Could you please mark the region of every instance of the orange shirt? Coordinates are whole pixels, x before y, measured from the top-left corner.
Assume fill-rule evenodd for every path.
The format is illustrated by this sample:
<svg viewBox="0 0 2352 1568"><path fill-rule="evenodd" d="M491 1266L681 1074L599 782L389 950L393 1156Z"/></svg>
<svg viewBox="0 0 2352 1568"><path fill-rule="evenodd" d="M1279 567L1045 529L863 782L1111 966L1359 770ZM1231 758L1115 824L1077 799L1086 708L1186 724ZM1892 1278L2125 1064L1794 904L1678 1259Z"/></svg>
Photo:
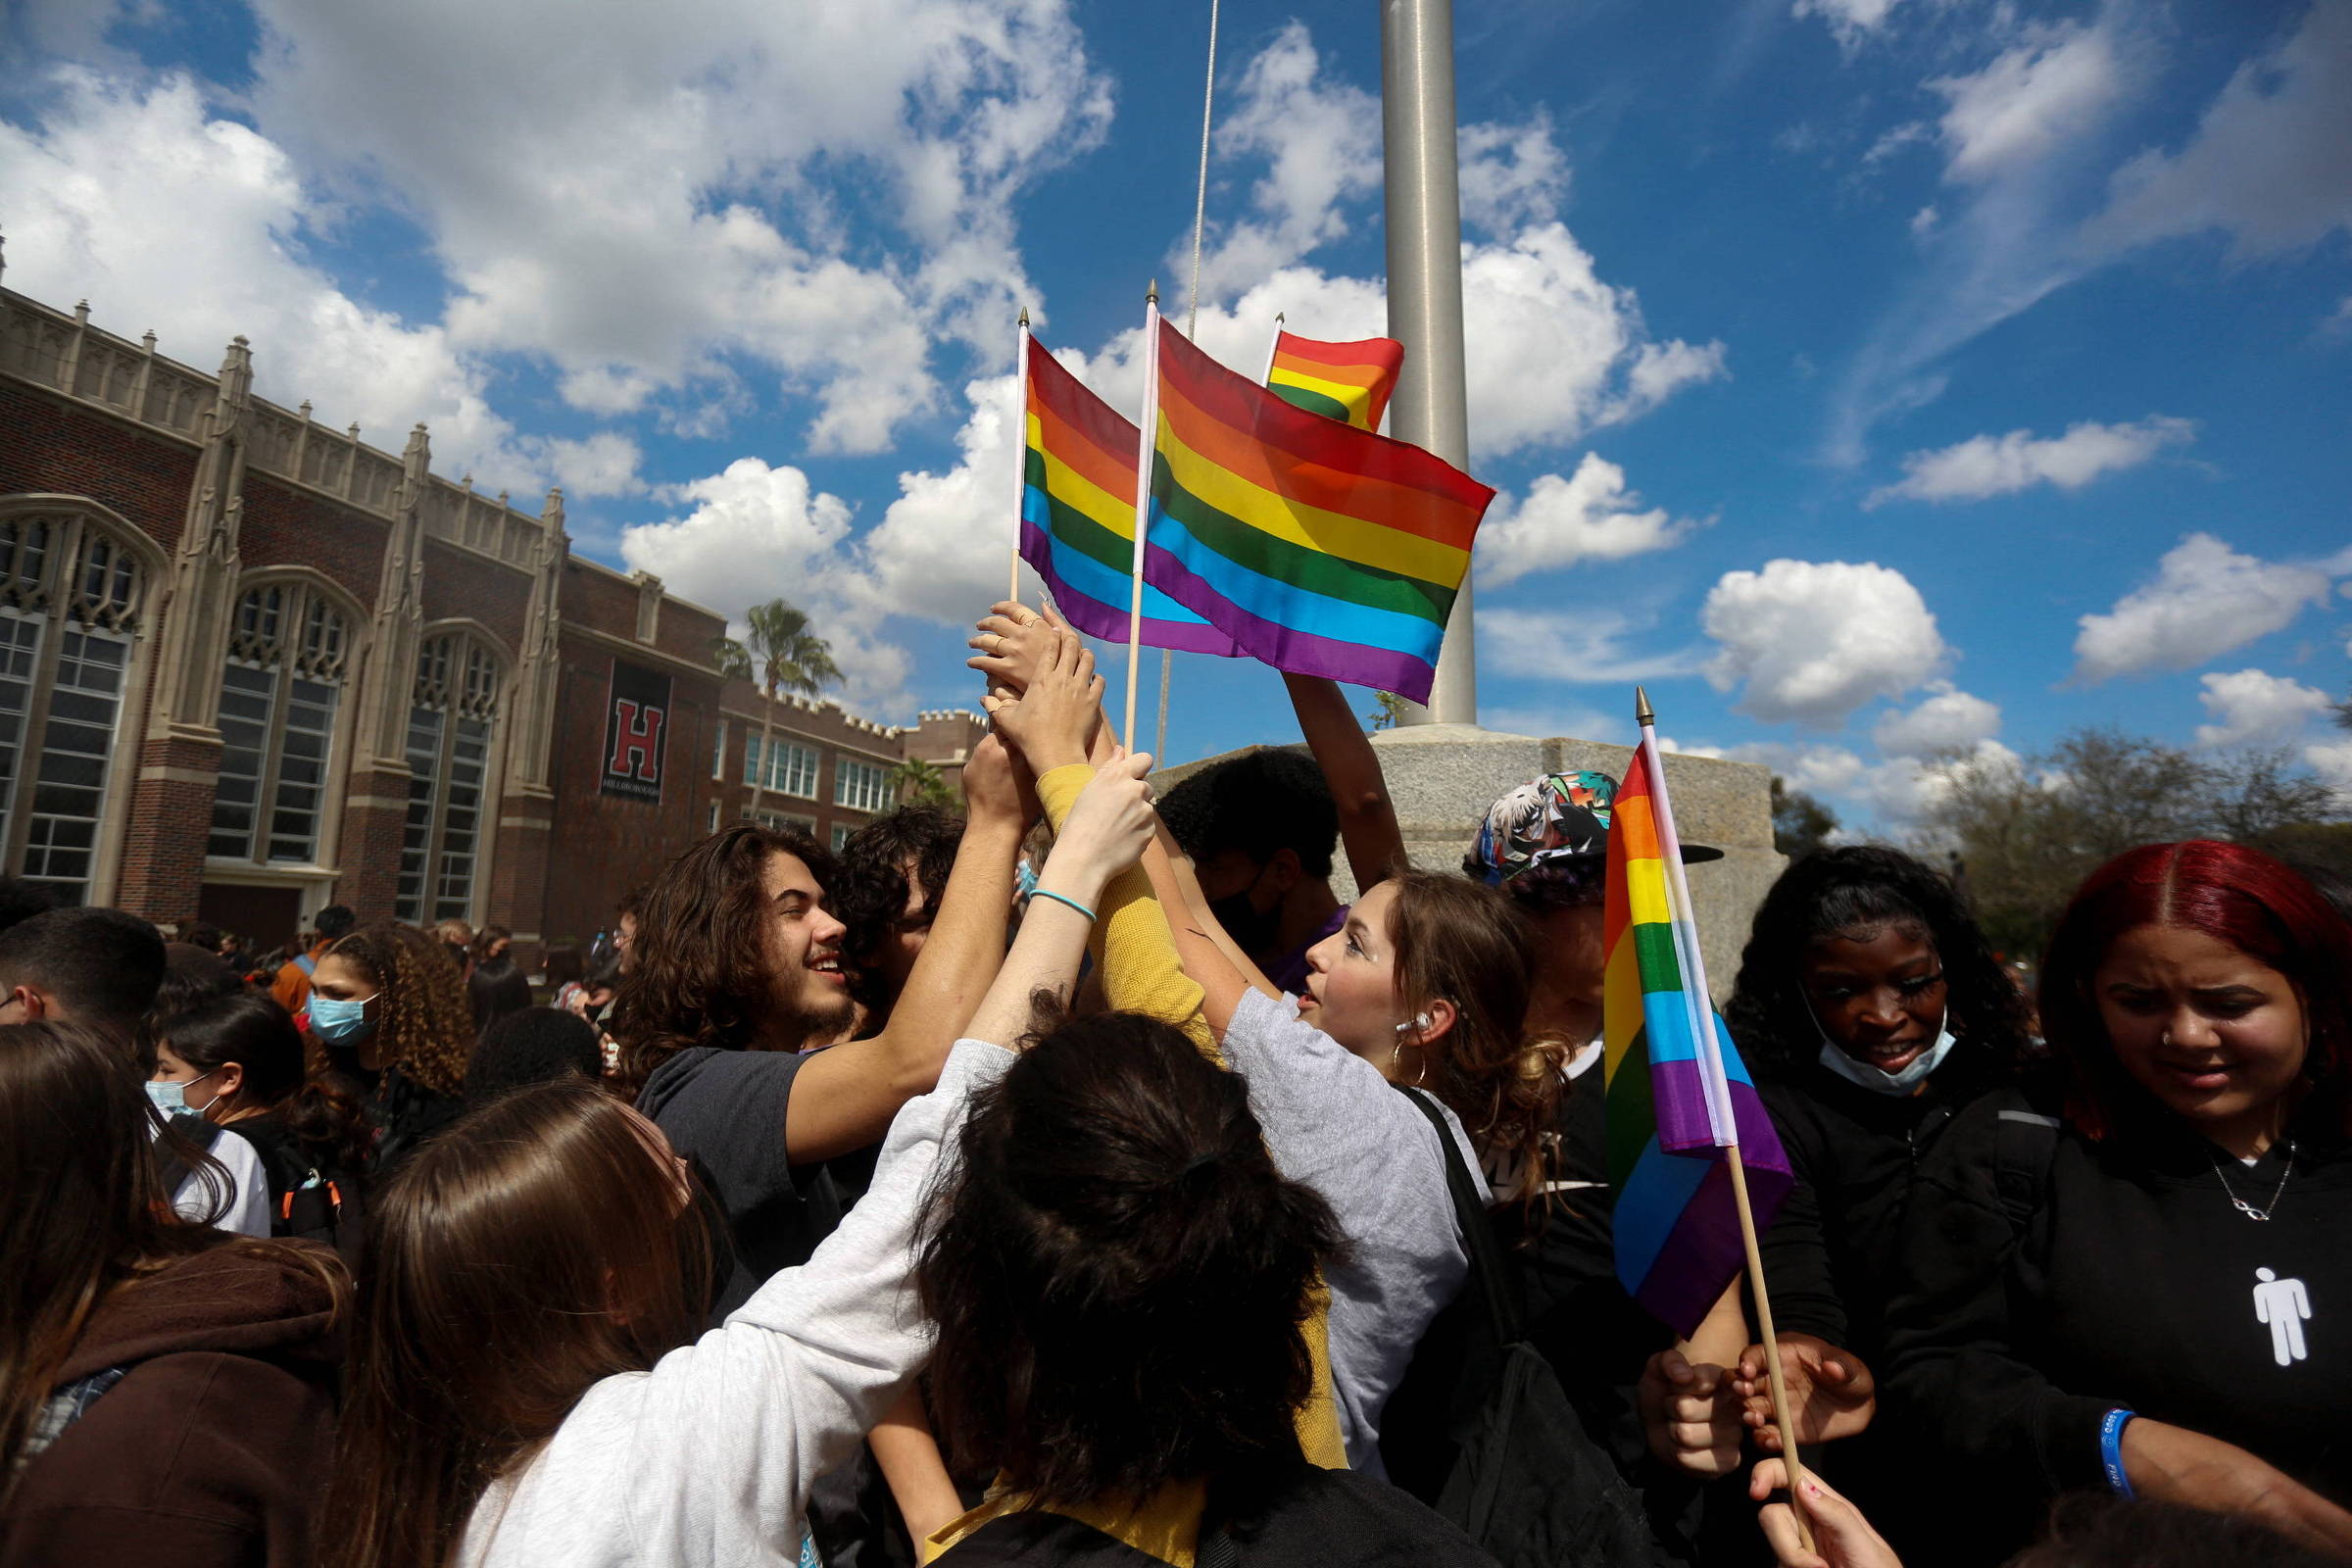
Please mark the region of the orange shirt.
<svg viewBox="0 0 2352 1568"><path fill-rule="evenodd" d="M270 994L290 1013L299 1014L306 1005L311 987L311 977L298 962L290 961L280 967ZM332 944L322 939L311 949L308 955L314 965Z"/></svg>

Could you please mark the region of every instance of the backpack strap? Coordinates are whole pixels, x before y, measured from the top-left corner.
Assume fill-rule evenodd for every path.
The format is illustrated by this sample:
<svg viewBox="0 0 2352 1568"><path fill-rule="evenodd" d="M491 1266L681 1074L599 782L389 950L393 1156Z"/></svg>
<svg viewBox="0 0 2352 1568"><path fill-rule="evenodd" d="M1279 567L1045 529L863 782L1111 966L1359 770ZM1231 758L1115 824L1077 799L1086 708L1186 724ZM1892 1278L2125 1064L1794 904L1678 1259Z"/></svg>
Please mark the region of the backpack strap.
<svg viewBox="0 0 2352 1568"><path fill-rule="evenodd" d="M1486 1298L1492 1328L1498 1346L1509 1346L1525 1339L1519 1298L1512 1285L1512 1273L1446 1116L1433 1098L1421 1091L1405 1088L1400 1091L1429 1119L1437 1135L1459 1228L1469 1259L1471 1273Z"/></svg>
<svg viewBox="0 0 2352 1568"><path fill-rule="evenodd" d="M2047 1193L2050 1169L2063 1126L2060 1117L2023 1108L2002 1108L1997 1112L1994 1176L1996 1195L2015 1234L2024 1235L2042 1206Z"/></svg>
<svg viewBox="0 0 2352 1568"><path fill-rule="evenodd" d="M293 962L306 977L315 975L317 964L317 959L309 954L305 953L294 957Z"/></svg>

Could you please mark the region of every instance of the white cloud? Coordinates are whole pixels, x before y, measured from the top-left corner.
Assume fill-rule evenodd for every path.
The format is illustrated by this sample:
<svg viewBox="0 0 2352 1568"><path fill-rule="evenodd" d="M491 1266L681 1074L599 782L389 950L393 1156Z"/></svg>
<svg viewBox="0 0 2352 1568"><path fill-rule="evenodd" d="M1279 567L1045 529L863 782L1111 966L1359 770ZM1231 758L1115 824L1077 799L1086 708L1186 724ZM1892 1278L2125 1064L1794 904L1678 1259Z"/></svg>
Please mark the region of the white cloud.
<svg viewBox="0 0 2352 1568"><path fill-rule="evenodd" d="M2199 725L2195 733L2198 744L2211 748L2271 747L2290 741L2332 705L2327 693L2286 678L2250 668L2229 673L2207 673L2201 677L2199 701L2216 722Z"/></svg>
<svg viewBox="0 0 2352 1568"><path fill-rule="evenodd" d="M1779 558L1758 571L1730 571L1711 589L1702 611L1702 627L1720 646L1705 673L1720 691L1745 683L1739 707L1766 722L1794 721L1820 728L1834 727L1873 697L1898 697L1936 675L1949 654L1920 594L1901 572L1873 564L1814 563Z"/></svg>
<svg viewBox="0 0 2352 1568"><path fill-rule="evenodd" d="M1657 737L1657 745L1662 752L1677 755L1684 755L1709 759L1724 759L1729 755L1725 748L1702 744L1684 745L1672 737L1662 734Z"/></svg>
<svg viewBox="0 0 2352 1568"><path fill-rule="evenodd" d="M1883 27L1899 0L1794 0L1792 13L1796 18L1819 17L1830 26L1841 48L1850 53L1867 37Z"/></svg>
<svg viewBox="0 0 2352 1568"><path fill-rule="evenodd" d="M750 605L782 595L807 612L828 641L847 678L846 701L857 710L905 709L909 661L905 650L880 636L881 616L858 581L861 561L852 534L853 511L842 498L815 489L802 469L742 457L721 471L664 491L664 498L691 509L678 517L623 528L618 549L626 565L660 575L667 589L739 619Z"/></svg>
<svg viewBox="0 0 2352 1568"><path fill-rule="evenodd" d="M861 542L859 583L874 610L952 622L975 619L1006 587L1012 538L1014 474L1011 466L1017 420L1018 379L1009 375L972 383L966 390L971 413L958 437L960 463L945 472L915 471L899 475L901 494Z"/></svg>
<svg viewBox="0 0 2352 1568"><path fill-rule="evenodd" d="M1562 223L1538 224L1507 241L1464 245L1465 369L1474 462L1571 444L1593 429L1634 420L1686 387L1726 376L1724 346L1648 339L1634 291L1602 282L1592 260ZM1303 263L1269 275L1229 304L1206 303L1199 313L1196 341L1222 364L1253 369L1263 367L1278 311L1291 331L1340 341L1386 332L1386 303L1381 279L1330 274ZM1055 350L1092 388L1124 413L1140 409L1142 384L1140 325L1117 334L1095 355Z"/></svg>
<svg viewBox="0 0 2352 1568"><path fill-rule="evenodd" d="M2334 788L2339 807L2352 811L2352 739L2311 744L2304 751L2304 760L2313 770Z"/></svg>
<svg viewBox="0 0 2352 1568"><path fill-rule="evenodd" d="M1758 763L1770 767L1789 788L1813 795L1844 796L1853 788L1869 766L1860 756L1847 748L1828 745L1795 745L1780 742L1752 742L1731 747L1727 754L1732 760Z"/></svg>
<svg viewBox="0 0 2352 1568"><path fill-rule="evenodd" d="M580 440L559 438L546 441L538 450L541 460L569 497L585 498L643 494L647 487L640 473L643 453L633 437L614 431L600 431Z"/></svg>
<svg viewBox="0 0 2352 1568"><path fill-rule="evenodd" d="M1601 611L1534 611L1480 605L1475 610L1481 667L1496 674L1572 683L1627 683L1695 673L1698 652L1689 649L1647 654L1631 652L1623 644L1647 627L1625 613Z"/></svg>
<svg viewBox="0 0 2352 1568"><path fill-rule="evenodd" d="M1481 582L1499 586L1533 573L1559 569L1587 560L1615 560L1673 547L1697 525L1693 520L1673 518L1663 508L1641 510L1639 494L1628 488L1623 467L1588 452L1570 478L1545 473L1533 482L1523 502L1499 495L1480 531L1476 560Z"/></svg>
<svg viewBox="0 0 2352 1568"><path fill-rule="evenodd" d="M1909 711L1888 711L1874 726L1874 739L1881 753L1888 757L1925 758L1972 747L1996 735L2002 722L1999 706L1941 681L1932 683L1933 694Z"/></svg>
<svg viewBox="0 0 2352 1568"><path fill-rule="evenodd" d="M1062 0L877 0L850 9L802 0L723 0L661 13L612 0L425 1L392 10L263 0L253 104L266 130L363 200L387 202L416 217L454 284L447 325L462 346L543 358L585 408L612 414L667 393L697 405L692 383L755 367L814 409L808 439L816 450L872 451L938 398L929 350L942 337L997 352L1019 298L1031 298L1014 246L1013 199L1044 171L1098 144L1109 120L1108 83L1093 71ZM907 242L883 261L849 240L877 227Z"/></svg>
<svg viewBox="0 0 2352 1568"><path fill-rule="evenodd" d="M2023 428L2001 436L1982 435L1943 449L1915 452L1901 460L1906 478L1872 492L1863 502L1867 509L1896 499L1933 501L1975 500L2021 491L2043 481L2065 490L2077 490L2102 474L2141 465L2169 446L2193 440L2195 423L2183 418L2153 415L2136 423L2077 422L2058 438L2037 438Z"/></svg>
<svg viewBox="0 0 2352 1568"><path fill-rule="evenodd" d="M2189 535L2161 559L2156 580L2132 591L2105 613L2081 616L2075 679L2093 682L2152 668L2186 669L2280 629L2328 593L2329 572L2313 566L2269 563L2235 552L2219 538L2200 532Z"/></svg>
<svg viewBox="0 0 2352 1568"><path fill-rule="evenodd" d="M1567 159L1555 140L1548 113L1541 111L1524 123L1479 123L1462 126L1457 137L1460 210L1465 224L1500 235L1554 219L1570 180Z"/></svg>
<svg viewBox="0 0 2352 1568"><path fill-rule="evenodd" d="M1919 209L1908 222L1909 229L1915 238L1924 238L1935 230L1940 216L1936 206L1930 204Z"/></svg>
<svg viewBox="0 0 2352 1568"><path fill-rule="evenodd" d="M1989 772L2023 773L2023 759L1994 739L1983 738L1936 757L1899 756L1873 762L1845 747L1769 742L1748 743L1729 749L1732 759L1767 764L1792 789L1829 800L1852 814L1857 811L1881 829L1900 829L1912 825L1964 778Z"/></svg>
<svg viewBox="0 0 2352 1568"><path fill-rule="evenodd" d="M1268 168L1250 189L1251 218L1215 227L1202 267L1207 298L1229 297L1234 281L1261 277L1289 266L1349 230L1344 206L1376 191L1382 180L1379 100L1358 86L1326 78L1306 24L1294 18L1245 69L1231 110L1216 130L1215 147L1221 159L1265 158Z"/></svg>
<svg viewBox="0 0 2352 1568"><path fill-rule="evenodd" d="M487 405L484 376L436 325L416 326L353 300L303 256L308 197L285 150L243 124L212 116L193 82L175 74L136 88L77 68L55 75L56 95L37 129L0 122L0 208L8 224L8 285L33 297L61 303L87 296L97 320L129 337L152 325L166 329L161 353L210 370L232 335L246 335L254 347L257 391L289 407L308 398L321 423L339 428L356 418L368 438L397 447L419 418L430 424L437 467L528 492L545 479L544 468L514 450L512 429Z"/></svg>
<svg viewBox="0 0 2352 1568"><path fill-rule="evenodd" d="M1544 738L1557 737L1615 740L1624 736L1631 727L1631 710L1614 721L1593 710L1579 705L1554 703L1496 707L1482 706L1480 723L1490 732Z"/></svg>
<svg viewBox="0 0 2352 1568"><path fill-rule="evenodd" d="M2005 51L1979 73L1931 80L1926 84L1947 100L1939 124L1948 155L1946 178L1961 182L1979 182L2036 160L2092 125L2122 97L2127 82L2122 61L2108 27L2062 24L2029 30L2028 41Z"/></svg>
<svg viewBox="0 0 2352 1568"><path fill-rule="evenodd" d="M1215 131L1214 150L1220 164L1263 162L1263 172L1250 184L1248 217L1211 223L1202 263L1204 302L1230 299L1256 280L1298 263L1315 250L1351 233L1357 208L1382 187L1381 107L1375 94L1328 74L1305 24L1294 19L1249 63ZM1464 124L1457 133L1460 210L1465 224L1499 236L1553 220L1566 193L1570 171L1547 113L1540 110L1524 122ZM1171 254L1170 266L1190 269L1189 243Z"/></svg>
<svg viewBox="0 0 2352 1568"><path fill-rule="evenodd" d="M2175 155L2150 148L2115 174L2108 208L2084 232L2089 243L2118 248L2216 228L2230 234L2238 257L2301 249L2340 227L2352 231L2352 7L2335 0L2310 4L2294 33L2272 50L2241 65L2201 117L2195 135Z"/></svg>

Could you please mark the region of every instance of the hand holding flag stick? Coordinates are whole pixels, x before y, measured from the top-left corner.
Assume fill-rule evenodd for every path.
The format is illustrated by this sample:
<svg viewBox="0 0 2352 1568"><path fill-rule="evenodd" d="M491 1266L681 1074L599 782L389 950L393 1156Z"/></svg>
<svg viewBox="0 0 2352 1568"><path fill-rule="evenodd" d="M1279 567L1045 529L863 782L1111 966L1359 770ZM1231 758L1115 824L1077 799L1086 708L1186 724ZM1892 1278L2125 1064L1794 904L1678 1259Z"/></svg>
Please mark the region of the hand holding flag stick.
<svg viewBox="0 0 2352 1568"><path fill-rule="evenodd" d="M1767 1223L1793 1182L1785 1153L1740 1057L1711 1003L1650 705L1638 687L1639 747L1615 797L1609 839L1604 934L1604 1062L1618 1273L1629 1295L1686 1339L1744 1267L1752 1289L1783 1450L1794 1483L1802 1479L1758 1242L1758 1207Z"/></svg>

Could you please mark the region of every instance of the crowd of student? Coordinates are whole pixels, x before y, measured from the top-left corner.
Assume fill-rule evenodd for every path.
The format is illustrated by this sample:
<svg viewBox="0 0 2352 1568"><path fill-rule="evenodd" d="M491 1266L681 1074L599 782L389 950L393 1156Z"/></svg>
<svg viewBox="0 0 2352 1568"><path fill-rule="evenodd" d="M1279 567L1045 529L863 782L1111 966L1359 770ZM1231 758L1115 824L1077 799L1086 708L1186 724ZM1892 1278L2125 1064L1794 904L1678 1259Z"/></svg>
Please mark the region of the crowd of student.
<svg viewBox="0 0 2352 1568"><path fill-rule="evenodd" d="M366 923L337 906L280 966L224 962L220 935L0 894L0 1563L888 1565L1669 1564L2314 1563L2352 1560L2352 1345L2334 1337L2352 1297L2352 925L2316 877L2230 843L2149 845L2101 867L2068 906L2029 998L1942 873L1891 849L1838 847L1795 861L1763 901L1726 1010L1799 1179L1761 1246L1803 1475L1790 1496L1750 1293L1738 1283L1686 1342L1643 1315L1616 1282L1601 1057L1602 900L1613 780L1555 774L1463 810L1476 841L1459 871L1409 868L1375 756L1336 686L1289 677L1307 752L1257 751L1154 793L1102 718L1091 656L1049 616L1002 604L973 637L993 726L964 768L965 812L904 808L828 854L800 833L738 823L686 848L623 906L606 962L548 975L557 1005L537 1008L504 932ZM1330 880L1343 852L1360 893L1343 905Z"/></svg>

